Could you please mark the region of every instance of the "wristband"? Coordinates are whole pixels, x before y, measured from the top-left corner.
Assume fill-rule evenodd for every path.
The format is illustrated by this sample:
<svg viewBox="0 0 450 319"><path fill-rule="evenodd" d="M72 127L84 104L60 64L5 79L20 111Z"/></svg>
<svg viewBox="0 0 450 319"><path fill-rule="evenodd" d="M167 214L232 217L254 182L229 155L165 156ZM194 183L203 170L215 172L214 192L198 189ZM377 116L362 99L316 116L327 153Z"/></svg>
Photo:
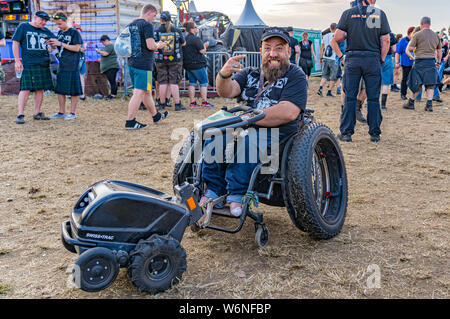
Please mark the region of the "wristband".
<svg viewBox="0 0 450 319"><path fill-rule="evenodd" d="M227 79L231 78L232 75L227 76L227 77L222 74L220 70L218 73L221 78L223 79Z"/></svg>

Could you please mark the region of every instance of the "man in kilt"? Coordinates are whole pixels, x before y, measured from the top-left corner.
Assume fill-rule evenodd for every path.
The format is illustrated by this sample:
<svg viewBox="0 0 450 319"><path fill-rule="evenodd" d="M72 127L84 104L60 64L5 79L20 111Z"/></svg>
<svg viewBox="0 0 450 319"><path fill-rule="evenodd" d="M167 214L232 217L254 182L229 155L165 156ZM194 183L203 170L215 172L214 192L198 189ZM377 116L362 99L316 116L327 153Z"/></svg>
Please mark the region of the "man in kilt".
<svg viewBox="0 0 450 319"><path fill-rule="evenodd" d="M30 92L34 92L34 114L33 118L36 120L49 120L41 111L44 91L53 89L53 85L49 66L50 66L49 50L51 50L48 40L56 37L45 25L50 18L48 14L43 11L37 11L33 17L32 22L25 22L20 24L16 30L13 37L13 53L15 61L15 72L20 79L20 90L18 98L18 115L16 121L17 124L24 124L24 111ZM22 61L20 58L20 49L22 54Z"/></svg>
<svg viewBox="0 0 450 319"><path fill-rule="evenodd" d="M59 108L59 112L50 117L51 119L62 118L68 120L75 119L76 117L75 113L79 98L83 94L80 77L80 64L82 39L80 33L74 28L70 27L67 21L67 15L62 12L57 12L53 17L55 25L60 29L57 35L57 39L51 39L49 43L58 48L59 67L57 77L55 92L58 96ZM66 96L71 96L71 109L69 114L65 113Z"/></svg>

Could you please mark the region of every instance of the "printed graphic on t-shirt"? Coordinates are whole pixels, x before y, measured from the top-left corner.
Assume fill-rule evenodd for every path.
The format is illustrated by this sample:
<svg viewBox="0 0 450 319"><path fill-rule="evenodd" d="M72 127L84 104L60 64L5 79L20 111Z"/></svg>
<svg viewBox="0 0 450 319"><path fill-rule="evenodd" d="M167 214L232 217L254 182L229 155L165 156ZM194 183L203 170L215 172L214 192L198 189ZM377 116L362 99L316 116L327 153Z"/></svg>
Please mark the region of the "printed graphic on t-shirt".
<svg viewBox="0 0 450 319"><path fill-rule="evenodd" d="M131 37L132 54L131 56L135 58L140 57L142 53L141 42L141 38L138 25L132 24L128 26L130 31Z"/></svg>
<svg viewBox="0 0 450 319"><path fill-rule="evenodd" d="M175 48L175 35L172 33L166 34L162 33L161 35L160 33L160 41L162 41L166 43L166 44L162 50L162 53L166 56L170 56L174 54Z"/></svg>
<svg viewBox="0 0 450 319"><path fill-rule="evenodd" d="M254 108L259 109L265 109L279 103L279 100L274 99L274 97L281 97L281 91L287 83L288 79L287 77L283 77L272 84L267 84L263 89L261 96L254 106ZM257 94L255 94L255 90L257 92L259 88L259 78L254 77L249 74L247 80L247 84L241 96L243 100L250 102L254 102L256 98Z"/></svg>
<svg viewBox="0 0 450 319"><path fill-rule="evenodd" d="M29 31L26 33L27 49L30 50L46 50L47 46L46 41L49 37L45 34L43 34L36 32Z"/></svg>
<svg viewBox="0 0 450 319"><path fill-rule="evenodd" d="M70 44L72 40L72 36L71 35L67 35L59 34L58 37L58 41L59 41L66 44ZM64 50L64 49L61 45L59 53L59 57L61 57Z"/></svg>

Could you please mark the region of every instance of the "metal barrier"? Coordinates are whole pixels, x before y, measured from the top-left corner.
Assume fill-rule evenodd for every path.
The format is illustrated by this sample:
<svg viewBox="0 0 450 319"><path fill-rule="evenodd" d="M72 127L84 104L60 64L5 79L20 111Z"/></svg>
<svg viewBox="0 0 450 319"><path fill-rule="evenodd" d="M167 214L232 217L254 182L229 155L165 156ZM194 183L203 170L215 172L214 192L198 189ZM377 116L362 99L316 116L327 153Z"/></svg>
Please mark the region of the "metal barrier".
<svg viewBox="0 0 450 319"><path fill-rule="evenodd" d="M216 88L216 77L218 73L226 62L231 56L226 52L206 52L205 54L207 61L207 69L209 84L208 89L208 93L217 93ZM180 93L187 93L187 87L189 83L186 73L186 69L183 69L183 79L185 79L182 86L180 86ZM196 89L196 92L199 92L199 89Z"/></svg>
<svg viewBox="0 0 450 319"><path fill-rule="evenodd" d="M261 56L260 52L253 52L239 51L235 51L232 56L245 55L246 55L246 58L240 61L244 68L247 67L255 67L259 68L261 65Z"/></svg>

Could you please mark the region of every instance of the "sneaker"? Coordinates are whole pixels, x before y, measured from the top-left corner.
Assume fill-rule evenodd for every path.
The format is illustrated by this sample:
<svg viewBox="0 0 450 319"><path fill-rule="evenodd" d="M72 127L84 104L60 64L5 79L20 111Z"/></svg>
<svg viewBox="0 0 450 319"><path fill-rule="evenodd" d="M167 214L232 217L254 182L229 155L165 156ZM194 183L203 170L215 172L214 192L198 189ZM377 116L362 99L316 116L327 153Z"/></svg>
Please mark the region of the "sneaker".
<svg viewBox="0 0 450 319"><path fill-rule="evenodd" d="M18 115L16 119L16 124L23 124L25 123L24 119L24 115Z"/></svg>
<svg viewBox="0 0 450 319"><path fill-rule="evenodd" d="M159 111L153 118L153 122L156 124L168 117L169 113L168 111L167 111L163 113L159 113Z"/></svg>
<svg viewBox="0 0 450 319"><path fill-rule="evenodd" d="M400 90L396 85L392 85L394 86L391 86L391 92L400 92Z"/></svg>
<svg viewBox="0 0 450 319"><path fill-rule="evenodd" d="M319 88L319 90L317 92L318 95L323 96L323 93L322 88Z"/></svg>
<svg viewBox="0 0 450 319"><path fill-rule="evenodd" d="M179 104L175 104L175 111L179 111L186 110L186 109L185 107L180 104L182 103L177 103Z"/></svg>
<svg viewBox="0 0 450 319"><path fill-rule="evenodd" d="M82 101L86 100L86 96L81 96L78 98Z"/></svg>
<svg viewBox="0 0 450 319"><path fill-rule="evenodd" d="M201 106L204 107L209 108L214 107L216 106L211 104L207 101L203 101Z"/></svg>
<svg viewBox="0 0 450 319"><path fill-rule="evenodd" d="M105 100L111 100L117 98L114 96L110 95L106 97Z"/></svg>
<svg viewBox="0 0 450 319"><path fill-rule="evenodd" d="M381 105L381 109L383 110L387 110L387 107L385 105Z"/></svg>
<svg viewBox="0 0 450 319"><path fill-rule="evenodd" d="M147 109L143 102L141 102L139 109L140 110L147 110Z"/></svg>
<svg viewBox="0 0 450 319"><path fill-rule="evenodd" d="M375 142L376 143L380 141L380 135L371 135L370 140L371 142Z"/></svg>
<svg viewBox="0 0 450 319"><path fill-rule="evenodd" d="M148 125L144 124L138 122L134 119L132 120L127 120L125 125L125 129L128 130L137 130L146 128L147 126Z"/></svg>
<svg viewBox="0 0 450 319"><path fill-rule="evenodd" d="M39 112L38 114L33 115L33 119L36 120L50 120L50 118L45 116L43 112Z"/></svg>
<svg viewBox="0 0 450 319"><path fill-rule="evenodd" d="M335 93L334 95L330 90L328 91L326 96L329 97L336 97Z"/></svg>
<svg viewBox="0 0 450 319"><path fill-rule="evenodd" d="M66 114L64 113L58 113L60 112L56 113L48 118L52 119L56 119L65 118Z"/></svg>
<svg viewBox="0 0 450 319"><path fill-rule="evenodd" d="M440 98L437 97L433 98L433 100L434 102L443 103L443 100Z"/></svg>
<svg viewBox="0 0 450 319"><path fill-rule="evenodd" d="M401 95L401 99L403 100L407 100L408 99L405 95Z"/></svg>
<svg viewBox="0 0 450 319"><path fill-rule="evenodd" d="M346 135L340 134L338 134L337 138L342 141L345 142L352 142L352 138L350 134L344 134Z"/></svg>
<svg viewBox="0 0 450 319"><path fill-rule="evenodd" d="M162 104L164 103L159 103L158 108L158 110L164 110L167 105L166 103Z"/></svg>
<svg viewBox="0 0 450 319"><path fill-rule="evenodd" d="M191 107L189 108L199 108L202 106L200 105L195 101L193 102L191 102L189 106Z"/></svg>
<svg viewBox="0 0 450 319"><path fill-rule="evenodd" d="M336 95L341 95L341 87L338 87L336 91Z"/></svg>
<svg viewBox="0 0 450 319"><path fill-rule="evenodd" d="M73 113L69 113L68 115L64 117L65 120L69 120L76 119L76 115Z"/></svg>

